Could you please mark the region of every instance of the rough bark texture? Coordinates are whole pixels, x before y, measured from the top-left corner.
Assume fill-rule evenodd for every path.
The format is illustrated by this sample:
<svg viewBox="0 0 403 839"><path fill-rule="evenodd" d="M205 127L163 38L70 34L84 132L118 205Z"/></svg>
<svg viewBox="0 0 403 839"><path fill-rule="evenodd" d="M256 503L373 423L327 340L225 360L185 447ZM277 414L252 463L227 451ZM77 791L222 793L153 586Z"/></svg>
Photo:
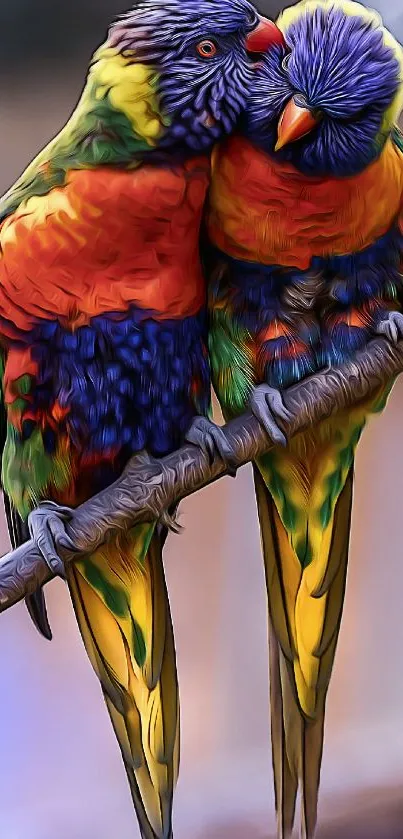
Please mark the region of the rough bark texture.
<svg viewBox="0 0 403 839"><path fill-rule="evenodd" d="M143 454L131 459L119 480L75 510L72 522L65 527L77 550L74 554L61 551L61 557L66 563L92 550L106 539L111 531L130 527L137 522L159 519L180 500L226 474L226 468L218 456L211 464L205 453L189 443L160 461ZM337 368L321 372L284 391L284 403L291 413L293 419L283 431L290 436L344 408L351 406L364 399L403 371L403 340L394 346L384 338L373 341L350 362ZM52 579L52 573L31 541L0 559L0 611L4 611L40 586ZM225 431L230 444L237 454L237 465L241 466L267 451L271 447L266 434L256 419L249 413L226 424Z"/></svg>

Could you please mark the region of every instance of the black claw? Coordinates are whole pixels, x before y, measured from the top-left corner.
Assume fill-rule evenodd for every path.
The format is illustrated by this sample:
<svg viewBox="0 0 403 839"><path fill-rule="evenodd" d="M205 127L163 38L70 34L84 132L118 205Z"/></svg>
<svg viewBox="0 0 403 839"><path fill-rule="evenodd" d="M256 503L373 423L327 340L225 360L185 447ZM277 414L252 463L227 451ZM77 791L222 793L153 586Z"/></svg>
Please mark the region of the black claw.
<svg viewBox="0 0 403 839"><path fill-rule="evenodd" d="M43 588L40 588L26 598L26 605L30 616L34 624L40 633L46 640L51 641L52 639L52 632L48 617L45 597Z"/></svg>
<svg viewBox="0 0 403 839"><path fill-rule="evenodd" d="M168 530L176 534L181 534L183 529L182 524L181 526L175 517L171 515L168 511L163 511L159 519L160 523L164 525Z"/></svg>
<svg viewBox="0 0 403 839"><path fill-rule="evenodd" d="M52 640L52 633L48 617L44 589L41 587L31 594L26 596L25 601L26 607L35 627L42 637L49 641ZM3 492L3 498L5 511L8 524L10 531L10 538L13 549L30 539L30 532L26 521L22 520L8 498L7 494Z"/></svg>

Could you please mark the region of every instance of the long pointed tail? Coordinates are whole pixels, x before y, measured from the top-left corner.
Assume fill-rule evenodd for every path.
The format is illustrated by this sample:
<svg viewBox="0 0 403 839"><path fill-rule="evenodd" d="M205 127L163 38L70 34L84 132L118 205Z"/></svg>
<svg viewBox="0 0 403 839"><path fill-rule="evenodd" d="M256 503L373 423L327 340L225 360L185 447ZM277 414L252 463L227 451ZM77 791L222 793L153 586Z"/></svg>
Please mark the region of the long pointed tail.
<svg viewBox="0 0 403 839"><path fill-rule="evenodd" d="M259 469L255 467L255 485L265 564L269 614L270 681L272 751L279 839L287 839L292 833L298 788L301 793L301 839L312 839L315 833L323 742L326 696L334 660L345 592L352 499L353 467L349 464L325 528L313 536L317 549L310 558L311 562L304 567L270 493ZM309 513L305 520L306 550L309 539ZM310 494L305 474L305 493L309 503Z"/></svg>
<svg viewBox="0 0 403 839"><path fill-rule="evenodd" d="M172 797L178 774L179 756L179 702L173 630L162 561L163 534L149 525L138 527L98 550L96 554L76 564L69 572L69 585L75 611L86 650L100 682L113 727L120 746L139 823L142 839L172 839Z"/></svg>
<svg viewBox="0 0 403 839"><path fill-rule="evenodd" d="M287 742L284 717L287 708L297 711L295 723L298 729L300 722L300 714L292 695L291 700L288 695L291 688L286 662L269 616L269 664L270 686L271 724L272 754L275 790L275 800L278 825L278 833L279 839L287 839L291 836L294 821L298 783L298 773L287 755Z"/></svg>
<svg viewBox="0 0 403 839"><path fill-rule="evenodd" d="M315 720L310 720L303 714L296 698L288 665L270 621L269 626L271 723L273 767L275 784L275 797L279 839L290 839L293 829L298 788L301 783L301 834L304 839L314 836L317 817L317 806L323 745L325 710L324 705L316 710Z"/></svg>

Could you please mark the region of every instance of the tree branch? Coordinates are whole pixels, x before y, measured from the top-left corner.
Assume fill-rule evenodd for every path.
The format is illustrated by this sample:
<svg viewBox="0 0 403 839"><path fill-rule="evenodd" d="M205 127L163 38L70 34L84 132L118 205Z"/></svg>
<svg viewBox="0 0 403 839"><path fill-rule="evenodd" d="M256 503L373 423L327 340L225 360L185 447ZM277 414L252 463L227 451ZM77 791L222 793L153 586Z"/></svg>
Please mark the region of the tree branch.
<svg viewBox="0 0 403 839"><path fill-rule="evenodd" d="M107 538L111 531L130 528L135 523L160 519L166 511L179 501L226 474L226 468L218 456L211 464L205 454L189 443L160 461L141 454L130 461L119 479L112 485L77 508L72 523L65 526L77 550L76 554L61 552L64 562L73 561L81 555L91 552ZM343 409L348 408L368 398L403 371L403 340L394 346L382 337L369 343L367 347L356 355L354 361L316 374L284 391L284 402L292 416L292 422L282 426L287 436L291 436ZM31 540L0 559L0 612L5 610L50 580L53 575ZM237 465L241 466L268 451L271 446L263 429L251 413L247 413L229 422L224 428L228 441L237 454Z"/></svg>

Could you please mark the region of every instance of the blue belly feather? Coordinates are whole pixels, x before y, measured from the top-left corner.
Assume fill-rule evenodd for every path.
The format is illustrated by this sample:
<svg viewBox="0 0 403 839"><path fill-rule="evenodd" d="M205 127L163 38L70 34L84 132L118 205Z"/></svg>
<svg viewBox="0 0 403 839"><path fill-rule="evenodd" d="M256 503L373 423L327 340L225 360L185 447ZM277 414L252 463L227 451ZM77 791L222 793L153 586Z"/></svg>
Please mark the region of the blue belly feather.
<svg viewBox="0 0 403 839"><path fill-rule="evenodd" d="M267 265L235 259L215 249L210 255L213 264L225 264L227 270L218 272L218 279L213 281L210 288L210 307L224 309L232 325L247 331L253 338L277 319L289 325L289 334L264 342L262 349L266 356L265 379L271 386L283 388L326 366L340 364L349 359L375 335L377 325L390 309L399 309L403 298L403 280L400 268L403 249L403 236L398 228L394 227L369 247L358 253L325 258L314 257L307 271L275 265ZM351 325L339 321L342 314L358 309L369 313L362 326ZM307 285L316 276L318 294L308 307L304 301ZM296 356L291 350L298 344L300 348Z"/></svg>
<svg viewBox="0 0 403 839"><path fill-rule="evenodd" d="M119 449L128 457L145 447L154 456L163 456L179 446L195 414L207 414L210 401L210 377L207 353L207 327L205 314L180 320L156 321L132 307L127 313L116 312L93 318L89 324L70 331L55 321L40 322L29 337L33 358L37 361L39 369L32 392L34 411L49 413L56 395L60 407L69 411L58 427L58 434L66 431L75 449L89 453L105 453ZM49 454L54 451L56 443L55 433L50 427L43 430L43 438ZM27 419L23 425L23 435L28 438L36 424Z"/></svg>

